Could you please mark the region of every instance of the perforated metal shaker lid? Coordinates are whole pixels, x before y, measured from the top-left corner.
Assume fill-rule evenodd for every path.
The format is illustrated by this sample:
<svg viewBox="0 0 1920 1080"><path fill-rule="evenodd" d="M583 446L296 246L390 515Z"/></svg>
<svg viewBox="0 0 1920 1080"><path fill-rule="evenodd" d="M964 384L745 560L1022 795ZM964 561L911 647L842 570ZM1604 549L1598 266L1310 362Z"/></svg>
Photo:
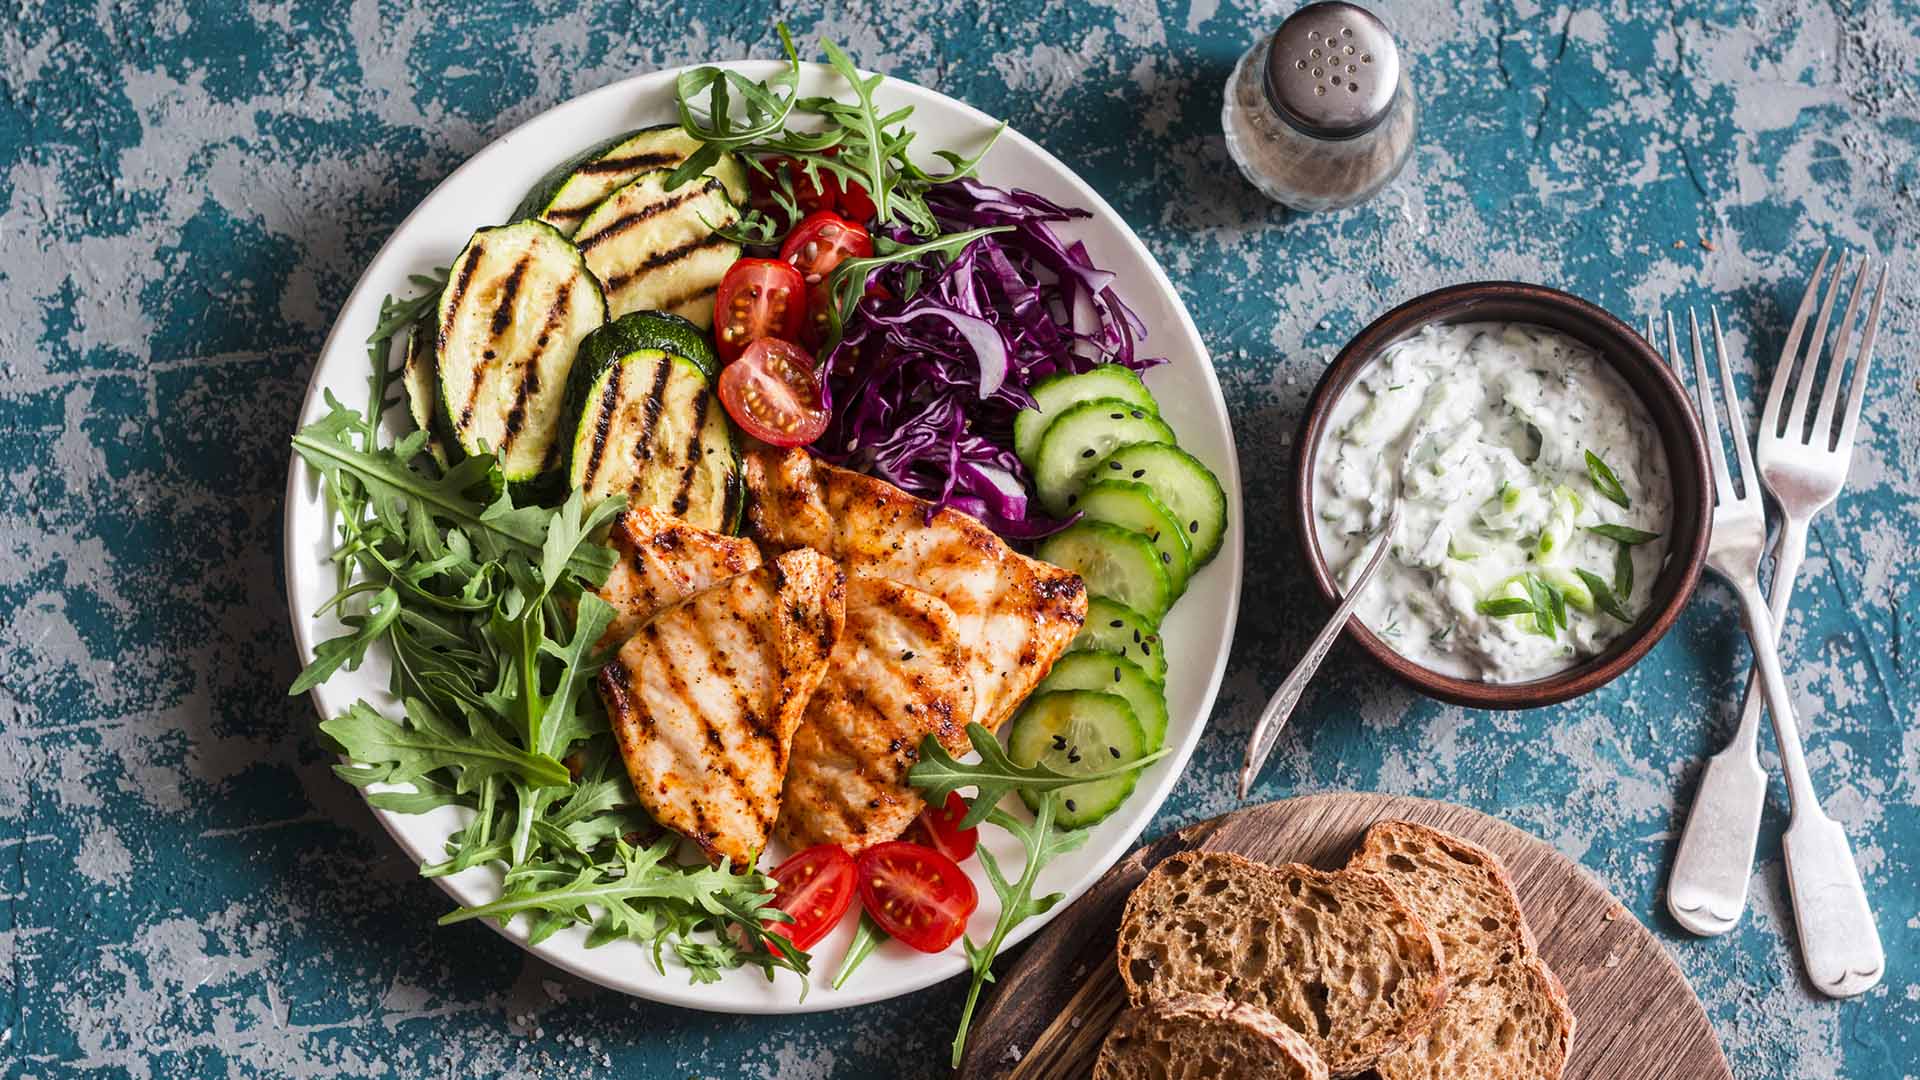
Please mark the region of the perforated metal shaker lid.
<svg viewBox="0 0 1920 1080"><path fill-rule="evenodd" d="M1401 72L1397 47L1385 25L1372 12L1350 3L1331 0L1302 7L1282 23L1273 36L1265 69L1266 95L1277 112L1290 124L1311 137L1333 140L1354 138L1369 131L1383 119L1397 89Z"/></svg>

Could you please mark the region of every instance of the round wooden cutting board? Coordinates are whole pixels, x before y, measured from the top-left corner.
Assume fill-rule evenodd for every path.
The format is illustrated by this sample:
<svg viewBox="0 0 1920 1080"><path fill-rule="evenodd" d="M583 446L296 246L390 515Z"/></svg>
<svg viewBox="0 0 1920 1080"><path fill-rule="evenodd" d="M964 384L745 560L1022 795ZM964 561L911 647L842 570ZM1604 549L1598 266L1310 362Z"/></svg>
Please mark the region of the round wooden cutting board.
<svg viewBox="0 0 1920 1080"><path fill-rule="evenodd" d="M1131 853L1037 936L1017 963L997 981L998 989L972 1030L961 1072L963 1078L1017 1077L1023 1080L1085 1080L1103 1039L1126 1001L1113 959L1114 941L1126 897L1151 868L1172 854L1193 850L1225 850L1270 863L1293 861L1337 869L1371 823L1396 817L1441 829L1487 848L1505 862L1544 959L1565 985L1577 1023L1566 1080L1732 1080L1732 1075L1696 995L1657 939L1577 864L1525 832L1466 807L1421 798L1335 792L1253 806L1188 828Z"/></svg>

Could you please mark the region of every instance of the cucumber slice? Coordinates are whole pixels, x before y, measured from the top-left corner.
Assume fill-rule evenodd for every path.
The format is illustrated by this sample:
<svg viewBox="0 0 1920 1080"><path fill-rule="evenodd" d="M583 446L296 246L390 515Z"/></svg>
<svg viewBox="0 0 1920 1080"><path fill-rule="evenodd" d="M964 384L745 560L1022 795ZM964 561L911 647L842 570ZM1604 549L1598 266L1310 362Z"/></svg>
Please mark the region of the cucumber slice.
<svg viewBox="0 0 1920 1080"><path fill-rule="evenodd" d="M1209 469L1182 449L1150 440L1137 445L1124 446L1112 452L1098 467L1099 476L1131 480L1148 486L1185 529L1193 554L1193 565L1196 570L1214 558L1222 543L1227 521L1227 501L1217 478Z"/></svg>
<svg viewBox="0 0 1920 1080"><path fill-rule="evenodd" d="M1083 628L1069 646L1069 653L1085 651L1112 653L1135 663L1156 684L1165 685L1168 663L1155 626L1130 608L1109 598L1095 596L1090 598Z"/></svg>
<svg viewBox="0 0 1920 1080"><path fill-rule="evenodd" d="M1014 718L1008 738L1008 754L1017 764L1030 765L1039 762L1065 774L1101 771L1145 755L1142 727L1123 697L1090 691L1068 690L1034 694ZM1131 793L1137 781L1137 770L1123 774L1058 789L1059 814L1055 822L1065 829L1089 826L1109 816ZM1029 791L1020 792L1030 808L1038 809L1038 797Z"/></svg>
<svg viewBox="0 0 1920 1080"><path fill-rule="evenodd" d="M1135 404L1116 398L1101 398L1070 405L1049 424L1041 438L1030 471L1034 474L1037 492L1044 507L1056 517L1064 517L1077 507L1077 496L1096 463L1117 448L1136 443L1174 443L1175 435L1158 417Z"/></svg>
<svg viewBox="0 0 1920 1080"><path fill-rule="evenodd" d="M1031 469L1043 435L1052 420L1069 407L1085 401L1104 398L1128 402L1157 416L1157 403L1136 372L1118 364L1103 364L1083 373L1062 373L1051 376L1034 385L1029 391L1035 402L1035 408L1021 410L1015 417L1013 430L1015 454Z"/></svg>
<svg viewBox="0 0 1920 1080"><path fill-rule="evenodd" d="M1145 674L1139 665L1121 655L1103 652L1069 652L1056 662L1047 677L1037 685L1035 693L1058 690L1086 690L1118 695L1127 701L1141 727L1144 753L1159 749L1163 745L1168 721L1168 711L1162 687Z"/></svg>
<svg viewBox="0 0 1920 1080"><path fill-rule="evenodd" d="M1157 625L1173 602L1172 582L1152 542L1141 533L1102 522L1083 520L1043 540L1035 552L1041 560L1079 572L1090 594L1113 597Z"/></svg>
<svg viewBox="0 0 1920 1080"><path fill-rule="evenodd" d="M1147 486L1132 481L1106 479L1096 475L1082 492L1076 507L1090 520L1107 522L1142 534L1152 542L1158 551L1176 597L1183 593L1193 568L1191 551L1184 528Z"/></svg>

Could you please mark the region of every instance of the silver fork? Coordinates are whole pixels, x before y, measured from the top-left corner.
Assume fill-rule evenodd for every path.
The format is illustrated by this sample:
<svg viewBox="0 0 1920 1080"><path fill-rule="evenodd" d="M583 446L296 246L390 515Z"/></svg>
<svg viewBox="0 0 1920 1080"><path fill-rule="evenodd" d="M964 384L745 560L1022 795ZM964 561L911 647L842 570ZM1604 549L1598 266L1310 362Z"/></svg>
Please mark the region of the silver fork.
<svg viewBox="0 0 1920 1080"><path fill-rule="evenodd" d="M1757 452L1760 478L1783 512L1769 596L1773 626L1782 627L1805 551L1811 519L1836 499L1846 479L1887 281L1885 265L1864 325L1841 428L1836 439L1833 424L1857 313L1869 280L1870 261L1863 257L1833 347L1817 416L1809 434L1807 416L1830 318L1849 273L1844 255L1827 280L1824 303L1819 302L1831 250L1821 255L1793 321L1761 416ZM1667 892L1668 909L1681 925L1700 935L1723 935L1737 924L1744 909L1768 779L1758 760L1757 739L1764 698L1757 672L1747 684L1742 717L1735 736L1706 766L1678 849ZM1800 344L1817 302L1821 308L1803 358ZM1783 414L1790 387L1793 391L1791 409Z"/></svg>
<svg viewBox="0 0 1920 1080"><path fill-rule="evenodd" d="M1803 960L1809 977L1819 991L1835 998L1860 994L1878 983L1885 969L1884 955L1870 906L1844 831L1822 811L1806 764L1791 699L1781 671L1773 622L1759 587L1758 570L1766 545L1766 517L1732 373L1715 311L1712 318L1715 350L1743 483L1736 488L1720 438L1712 382L1696 318L1688 312L1695 370L1695 391L1713 473L1716 497L1707 564L1730 584L1740 602L1786 777L1793 815L1784 838L1784 854ZM1669 355L1678 371L1679 345L1670 314L1667 321Z"/></svg>

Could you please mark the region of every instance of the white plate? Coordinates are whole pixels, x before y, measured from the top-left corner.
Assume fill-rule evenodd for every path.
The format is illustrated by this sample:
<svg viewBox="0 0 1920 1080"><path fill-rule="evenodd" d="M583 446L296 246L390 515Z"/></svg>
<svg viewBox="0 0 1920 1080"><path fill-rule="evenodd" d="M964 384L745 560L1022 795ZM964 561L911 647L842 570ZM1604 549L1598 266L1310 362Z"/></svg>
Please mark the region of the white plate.
<svg viewBox="0 0 1920 1080"><path fill-rule="evenodd" d="M1181 443L1217 473L1229 497L1229 526L1219 558L1197 574L1162 629L1172 648L1168 691L1172 753L1148 768L1133 796L1078 849L1047 866L1039 892L1062 891L1074 899L1132 847L1183 769L1201 734L1220 683L1237 616L1243 557L1240 487L1229 417L1203 341L1163 270L1113 209L1060 162L1027 138L1009 130L985 159L980 175L991 184L1029 189L1065 205L1088 208L1095 216L1063 228L1065 236L1085 240L1095 264L1118 273L1117 290L1149 327L1144 350L1172 361L1147 377ZM476 228L504 221L525 191L549 168L580 148L630 128L673 120L673 71L661 71L615 83L540 114L484 149L440 184L383 246L347 300L306 389L302 426L324 414L324 390L351 404L364 401L368 360L364 344L385 295L412 295L406 277L448 263ZM664 976L654 970L647 951L627 941L587 950L582 928L560 933L529 951L592 982L644 998L704 1010L751 1014L821 1011L889 999L961 974L967 965L960 945L930 957L891 942L875 953L842 991L829 986L857 922L850 918L815 949L815 981L804 1002L790 973L771 983L751 968L734 971L718 983L694 986L671 960ZM311 615L334 590L332 522L315 475L296 456L290 465L286 493L284 554L293 629L304 662L316 643L342 632L338 622ZM884 109L913 104L918 152L946 147L971 152L993 126L989 116L933 91L889 78L878 96ZM437 861L466 812L450 808L422 815L373 812L414 861ZM311 695L322 717L336 714L358 698L389 708L387 658L373 655L358 671L340 673ZM477 868L437 882L460 904L482 904L498 895L498 872ZM983 900L967 930L984 942L998 914L998 902L974 859L967 864ZM803 93L832 93L845 85L823 65L810 65L803 78ZM1021 851L1012 838L988 827L983 839L1008 868L1020 866ZM763 79L779 67L766 61L723 65ZM1048 921L1039 917L1017 927L1006 944L1021 941ZM524 919L502 932L525 947ZM404 422L398 411L387 419L394 435Z"/></svg>

